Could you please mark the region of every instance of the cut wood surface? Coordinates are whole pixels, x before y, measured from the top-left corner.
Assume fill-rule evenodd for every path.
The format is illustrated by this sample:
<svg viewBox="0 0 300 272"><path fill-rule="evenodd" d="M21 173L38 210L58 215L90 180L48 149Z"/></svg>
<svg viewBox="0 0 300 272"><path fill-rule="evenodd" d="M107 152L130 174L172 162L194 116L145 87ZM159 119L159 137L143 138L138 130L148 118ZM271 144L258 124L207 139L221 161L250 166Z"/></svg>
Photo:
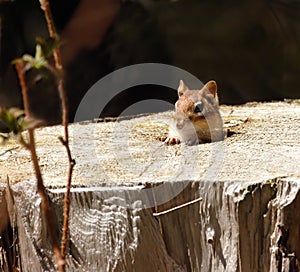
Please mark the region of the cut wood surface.
<svg viewBox="0 0 300 272"><path fill-rule="evenodd" d="M222 142L192 146L179 145L175 146L165 146L161 140L167 136L168 126L171 112L156 114L119 122L84 123L71 125L70 132L72 139L72 149L77 163L74 175L73 185L80 186L119 185L135 185L147 182L160 182L179 180L199 180L205 177L212 163L216 161L215 166L221 166L206 180L215 181L237 181L256 182L276 177L295 175L299 177L300 145L299 137L300 125L300 101L271 103L253 103L235 107L225 106L221 107L225 125L237 133ZM65 150L58 138L63 132L60 126L39 129L36 134L38 152L45 182L49 186L64 186L66 178L67 162ZM5 182L7 174L13 182L26 180L34 178L29 153L17 144L11 143L1 148L0 155L0 166L1 180Z"/></svg>
<svg viewBox="0 0 300 272"><path fill-rule="evenodd" d="M109 122L86 122L70 125L72 151L77 162L74 172L71 206L70 238L68 260L68 271L298 271L300 256L300 198L299 194L300 180L300 100L282 102L264 103L251 103L239 106L220 106L224 122L229 135L224 141L193 146L179 145L166 147L162 141L167 135L170 112L140 116L128 120ZM18 230L22 269L26 271L55 271L50 245L41 218L40 201L36 193L33 170L28 152L12 141L0 148L0 204L2 208L1 218L10 218ZM67 159L64 148L58 139L63 130L60 126L41 128L36 133L37 149L45 183L48 188L57 216L62 224L63 187L67 178ZM0 267L5 267L8 249L1 239L0 244ZM199 198L203 199L181 208L173 210L177 206ZM6 187L7 175L12 186L11 194ZM5 233L7 219L2 221L1 231ZM154 216L153 212L158 213L170 209L168 213Z"/></svg>

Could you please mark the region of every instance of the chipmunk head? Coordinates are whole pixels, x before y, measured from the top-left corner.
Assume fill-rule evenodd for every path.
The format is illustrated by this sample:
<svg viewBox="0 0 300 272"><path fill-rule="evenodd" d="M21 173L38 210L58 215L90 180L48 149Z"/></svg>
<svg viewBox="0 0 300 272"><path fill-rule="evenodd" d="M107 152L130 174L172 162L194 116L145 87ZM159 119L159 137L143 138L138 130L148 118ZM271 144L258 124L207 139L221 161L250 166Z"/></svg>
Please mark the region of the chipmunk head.
<svg viewBox="0 0 300 272"><path fill-rule="evenodd" d="M183 114L184 115L191 120L207 118L212 114L214 114L218 108L217 85L215 81L210 81L205 84L202 89L198 90L190 90L181 79L178 89L178 94L179 98L175 105L175 112L179 114Z"/></svg>

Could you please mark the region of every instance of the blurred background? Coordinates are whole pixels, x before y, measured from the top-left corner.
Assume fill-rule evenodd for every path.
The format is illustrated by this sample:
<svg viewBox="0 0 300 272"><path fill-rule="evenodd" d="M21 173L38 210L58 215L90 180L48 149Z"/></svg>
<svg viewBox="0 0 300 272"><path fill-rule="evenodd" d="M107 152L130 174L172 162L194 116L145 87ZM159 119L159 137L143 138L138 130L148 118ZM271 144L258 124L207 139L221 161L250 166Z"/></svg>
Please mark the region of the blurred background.
<svg viewBox="0 0 300 272"><path fill-rule="evenodd" d="M65 86L67 90L70 107L70 121L72 121L80 100L92 85L104 76L120 68L134 64L150 62L170 64L183 69L196 76L203 82L213 79L218 82L220 102L224 104L240 104L250 101L263 101L282 100L286 98L300 98L300 1L294 0L130 0L72 0L50 0L55 23L62 40L61 50L65 69ZM0 5L1 32L0 79L0 106L10 107L15 106L22 107L22 101L16 73L11 64L12 60L26 53L34 54L36 37L48 37L45 21L38 0L1 0ZM51 124L58 122L60 117L60 107L53 76L47 71L32 71L26 71L26 76L33 115ZM174 103L177 99L176 91L164 87L147 85L128 89L113 99L104 109L100 116L117 116L133 103L147 99L157 99Z"/></svg>

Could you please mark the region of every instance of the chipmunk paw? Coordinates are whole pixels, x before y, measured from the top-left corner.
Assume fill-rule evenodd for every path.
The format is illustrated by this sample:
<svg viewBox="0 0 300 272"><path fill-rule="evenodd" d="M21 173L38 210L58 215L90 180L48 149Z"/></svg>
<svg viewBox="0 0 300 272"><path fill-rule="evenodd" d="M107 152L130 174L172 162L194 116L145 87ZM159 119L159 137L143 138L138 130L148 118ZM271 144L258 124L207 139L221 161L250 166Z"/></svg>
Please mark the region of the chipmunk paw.
<svg viewBox="0 0 300 272"><path fill-rule="evenodd" d="M180 144L180 139L176 137L168 137L165 141L164 143L167 145L171 145Z"/></svg>

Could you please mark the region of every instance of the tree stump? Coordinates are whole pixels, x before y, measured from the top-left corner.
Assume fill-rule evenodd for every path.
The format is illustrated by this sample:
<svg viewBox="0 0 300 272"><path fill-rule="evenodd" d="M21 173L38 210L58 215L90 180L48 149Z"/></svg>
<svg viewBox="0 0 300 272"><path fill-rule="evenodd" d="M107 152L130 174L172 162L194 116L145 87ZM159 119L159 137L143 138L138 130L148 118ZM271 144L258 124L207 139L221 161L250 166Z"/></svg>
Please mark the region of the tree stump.
<svg viewBox="0 0 300 272"><path fill-rule="evenodd" d="M70 124L72 151L77 163L75 168L71 196L70 240L68 246L67 271L268 271L300 271L300 166L300 100L268 103L250 103L240 106L220 106L228 136L224 141L191 146L181 145L165 146L162 141L167 135L170 112L140 116L126 120L105 120ZM55 265L49 239L40 207L40 199L36 192L36 185L29 154L15 142L10 142L0 150L0 268L4 271L12 271L12 265L20 264L22 271L55 271ZM54 126L36 130L37 149L45 183L51 202L59 223L56 235L61 236L63 210L64 186L67 176L67 157L58 137L62 132L62 127ZM7 175L10 183L7 187Z"/></svg>

